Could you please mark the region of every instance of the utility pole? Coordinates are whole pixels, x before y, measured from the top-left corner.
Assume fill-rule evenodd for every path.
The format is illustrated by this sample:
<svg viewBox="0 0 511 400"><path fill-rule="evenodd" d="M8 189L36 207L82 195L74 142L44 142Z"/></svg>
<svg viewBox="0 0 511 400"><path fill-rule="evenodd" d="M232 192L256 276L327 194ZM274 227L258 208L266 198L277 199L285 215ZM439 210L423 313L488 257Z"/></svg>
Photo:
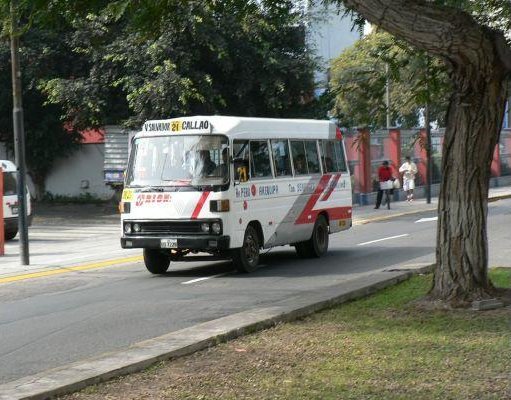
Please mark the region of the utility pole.
<svg viewBox="0 0 511 400"><path fill-rule="evenodd" d="M426 197L427 204L431 204L431 194L432 172L432 168L431 145L431 133L430 126L429 105L428 101L425 106L425 111L424 115L425 119L426 141L426 147L427 169Z"/></svg>
<svg viewBox="0 0 511 400"><path fill-rule="evenodd" d="M426 147L427 169L426 197L427 204L431 204L431 195L432 173L431 136L430 123L429 106L430 100L428 80L429 78L429 57L430 56L426 55L426 83L427 97L424 116L425 121L426 139Z"/></svg>
<svg viewBox="0 0 511 400"><path fill-rule="evenodd" d="M387 129L390 129L391 125L390 104L390 85L389 68L389 64L387 63L385 64L386 80L386 125Z"/></svg>
<svg viewBox="0 0 511 400"><path fill-rule="evenodd" d="M25 152L25 146L22 99L21 80L21 72L19 60L19 37L18 22L19 18L18 11L18 0L11 0L11 30L10 34L11 42L12 90L13 88L13 120L14 138L15 156L17 168L17 190L19 210L18 219L21 261L22 265L29 265L29 250L28 237L27 214L26 183Z"/></svg>

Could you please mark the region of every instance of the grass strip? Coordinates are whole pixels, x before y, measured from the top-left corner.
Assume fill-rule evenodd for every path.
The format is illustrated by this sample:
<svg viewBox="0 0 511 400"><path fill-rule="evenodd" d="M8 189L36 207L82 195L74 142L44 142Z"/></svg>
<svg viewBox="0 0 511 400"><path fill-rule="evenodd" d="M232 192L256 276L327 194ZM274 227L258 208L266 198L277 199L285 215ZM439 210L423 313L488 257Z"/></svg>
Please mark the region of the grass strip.
<svg viewBox="0 0 511 400"><path fill-rule="evenodd" d="M163 362L143 372L119 378L65 397L66 400L143 399L388 399L443 399L465 399L498 400L511 398L510 383L511 359L510 308L487 311L457 310L424 310L415 304L430 289L432 276L416 277L364 299L341 305L295 322L279 325L271 329L232 341L178 360ZM511 269L499 268L490 270L491 281L498 287L511 287Z"/></svg>

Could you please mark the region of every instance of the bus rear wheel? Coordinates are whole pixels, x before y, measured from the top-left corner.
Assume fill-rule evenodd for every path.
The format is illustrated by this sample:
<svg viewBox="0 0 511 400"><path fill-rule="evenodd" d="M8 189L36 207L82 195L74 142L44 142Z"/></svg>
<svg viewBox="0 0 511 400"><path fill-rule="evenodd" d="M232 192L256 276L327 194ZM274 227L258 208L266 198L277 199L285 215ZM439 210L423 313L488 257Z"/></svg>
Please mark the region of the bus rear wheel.
<svg viewBox="0 0 511 400"><path fill-rule="evenodd" d="M238 271L244 273L249 273L254 271L257 269L259 261L259 252L260 248L259 239L256 229L251 225L246 228L242 247L234 251L233 257L233 261Z"/></svg>
<svg viewBox="0 0 511 400"><path fill-rule="evenodd" d="M144 261L146 267L148 271L154 274L164 274L168 270L170 263L170 257L159 250L155 249L144 249L143 253Z"/></svg>
<svg viewBox="0 0 511 400"><path fill-rule="evenodd" d="M312 235L310 239L306 241L297 243L295 244L295 248L299 257L304 258L318 258L323 256L327 252L329 243L329 238L328 225L326 219L322 214L317 219L314 226Z"/></svg>

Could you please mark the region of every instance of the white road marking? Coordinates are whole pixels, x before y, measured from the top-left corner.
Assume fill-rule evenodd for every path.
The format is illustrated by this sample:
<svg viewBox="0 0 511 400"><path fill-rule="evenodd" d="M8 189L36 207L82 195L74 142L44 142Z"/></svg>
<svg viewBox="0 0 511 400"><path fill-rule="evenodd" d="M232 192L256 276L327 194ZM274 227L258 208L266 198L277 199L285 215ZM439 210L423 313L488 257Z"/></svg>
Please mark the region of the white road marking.
<svg viewBox="0 0 511 400"><path fill-rule="evenodd" d="M409 234L404 234L400 235L394 236L384 238L371 241L360 243L356 245L361 246L374 243L383 241L392 239L404 237L409 236Z"/></svg>
<svg viewBox="0 0 511 400"><path fill-rule="evenodd" d="M422 218L416 221L415 222L415 223L428 222L434 221L438 220L438 216L434 217L428 218Z"/></svg>
<svg viewBox="0 0 511 400"><path fill-rule="evenodd" d="M221 273L223 274L219 274L211 276L194 279L189 281L183 282L181 284L185 285L194 283L210 279L222 276L227 275L227 273Z"/></svg>

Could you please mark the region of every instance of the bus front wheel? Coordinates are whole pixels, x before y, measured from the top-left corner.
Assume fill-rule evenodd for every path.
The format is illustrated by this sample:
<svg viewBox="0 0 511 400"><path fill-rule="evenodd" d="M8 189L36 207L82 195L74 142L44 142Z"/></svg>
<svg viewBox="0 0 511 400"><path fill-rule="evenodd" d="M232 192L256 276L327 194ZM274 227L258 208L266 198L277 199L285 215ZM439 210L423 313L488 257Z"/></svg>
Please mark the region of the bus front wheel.
<svg viewBox="0 0 511 400"><path fill-rule="evenodd" d="M4 238L7 242L7 240L12 240L17 235L18 231L18 229L16 228L12 230L4 230Z"/></svg>
<svg viewBox="0 0 511 400"><path fill-rule="evenodd" d="M154 274L164 274L168 270L170 263L170 257L158 250L154 249L144 249L143 253L144 261L146 267L148 271Z"/></svg>
<svg viewBox="0 0 511 400"><path fill-rule="evenodd" d="M251 225L249 225L246 230L245 233L242 247L234 251L233 257L233 261L238 271L244 273L248 273L252 272L256 270L259 262L259 253L260 247L258 235L256 229Z"/></svg>
<svg viewBox="0 0 511 400"><path fill-rule="evenodd" d="M323 256L328 250L329 238L328 225L326 219L322 214L317 219L314 226L312 235L310 239L306 241L297 243L295 244L295 248L299 256L303 258L318 258Z"/></svg>

